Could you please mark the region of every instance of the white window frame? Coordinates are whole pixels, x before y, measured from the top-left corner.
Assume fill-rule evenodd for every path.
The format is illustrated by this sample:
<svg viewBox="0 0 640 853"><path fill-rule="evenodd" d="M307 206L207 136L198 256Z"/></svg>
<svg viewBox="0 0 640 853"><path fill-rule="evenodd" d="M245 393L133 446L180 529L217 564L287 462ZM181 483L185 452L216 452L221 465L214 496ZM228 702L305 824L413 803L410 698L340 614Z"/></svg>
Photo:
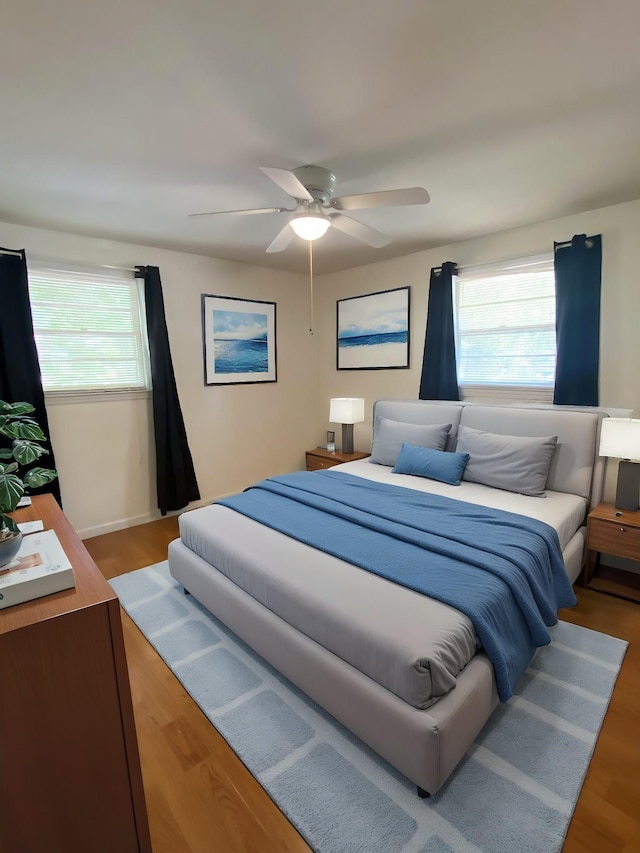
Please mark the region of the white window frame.
<svg viewBox="0 0 640 853"><path fill-rule="evenodd" d="M459 321L461 292L466 282L505 276L517 269L537 268L548 273L553 271L553 252L512 259L492 263L463 267L459 268L453 284L454 325L456 354L460 353L462 334ZM467 400L507 402L528 402L537 403L552 402L555 376L548 381L525 383L497 382L493 381L481 382L458 381L462 399ZM535 325L536 329L555 330L555 311L553 319L543 325ZM522 325L521 332L530 331L532 327Z"/></svg>
<svg viewBox="0 0 640 853"><path fill-rule="evenodd" d="M135 276L134 271L115 267L79 265L75 263L28 258L27 264L34 332L43 378L43 388L47 403L89 402L146 397L150 396L151 382L150 362L146 326L143 282ZM121 333L129 345L133 340L138 368L138 381L117 386L104 385L97 381L82 386L52 388L46 381L46 352L38 343L50 337L67 333L79 337L100 335L89 326L83 327L79 317L69 314L72 321L64 331L53 330L44 322L39 321L40 307L52 303L40 300L37 294L37 282L44 279L57 281L67 289L77 287L79 292L93 285L127 287L132 297L131 302L133 307L131 328Z"/></svg>

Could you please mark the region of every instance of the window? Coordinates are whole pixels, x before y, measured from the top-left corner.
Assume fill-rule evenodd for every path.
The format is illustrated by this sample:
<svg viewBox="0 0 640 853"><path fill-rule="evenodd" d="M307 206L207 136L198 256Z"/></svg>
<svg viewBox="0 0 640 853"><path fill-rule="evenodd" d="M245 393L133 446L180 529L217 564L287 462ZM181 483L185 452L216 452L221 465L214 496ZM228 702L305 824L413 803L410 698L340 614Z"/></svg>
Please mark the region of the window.
<svg viewBox="0 0 640 853"><path fill-rule="evenodd" d="M555 321L555 285L553 255L536 257L460 270L454 287L455 297L454 303L458 381L461 386L490 386L494 389L518 387L525 390L546 389L547 396L554 383L556 352Z"/></svg>
<svg viewBox="0 0 640 853"><path fill-rule="evenodd" d="M84 393L106 391L143 390L150 388L146 331L143 327L142 297L139 282L132 273L109 269L35 264L30 262L28 266L29 288L35 338L45 392Z"/></svg>

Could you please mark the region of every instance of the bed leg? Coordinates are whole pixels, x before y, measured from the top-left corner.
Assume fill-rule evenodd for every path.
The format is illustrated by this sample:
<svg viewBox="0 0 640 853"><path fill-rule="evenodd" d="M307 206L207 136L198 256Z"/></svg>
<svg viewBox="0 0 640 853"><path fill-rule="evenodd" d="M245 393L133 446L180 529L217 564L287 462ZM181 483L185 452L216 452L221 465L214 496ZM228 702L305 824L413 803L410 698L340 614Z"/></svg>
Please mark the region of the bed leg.
<svg viewBox="0 0 640 853"><path fill-rule="evenodd" d="M417 786L417 793L420 798L423 799L429 798L430 796L429 792L428 792L419 786Z"/></svg>
<svg viewBox="0 0 640 853"><path fill-rule="evenodd" d="M184 594L187 595L191 595L191 593L185 588L183 588Z"/></svg>

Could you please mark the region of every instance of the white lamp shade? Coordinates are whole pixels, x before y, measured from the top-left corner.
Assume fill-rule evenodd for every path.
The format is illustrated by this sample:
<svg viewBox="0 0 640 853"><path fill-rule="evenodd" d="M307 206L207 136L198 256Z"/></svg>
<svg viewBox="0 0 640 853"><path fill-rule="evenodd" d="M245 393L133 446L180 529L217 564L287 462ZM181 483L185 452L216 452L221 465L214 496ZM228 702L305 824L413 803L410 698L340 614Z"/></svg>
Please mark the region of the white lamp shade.
<svg viewBox="0 0 640 853"><path fill-rule="evenodd" d="M295 233L300 237L308 241L312 241L317 239L325 234L330 224L329 218L323 215L309 214L300 214L290 220L290 224Z"/></svg>
<svg viewBox="0 0 640 853"><path fill-rule="evenodd" d="M364 421L364 398L331 398L330 405L329 421L333 423L352 424Z"/></svg>
<svg viewBox="0 0 640 853"><path fill-rule="evenodd" d="M640 420L620 418L604 418L602 422L599 452L601 456L632 460L640 460Z"/></svg>

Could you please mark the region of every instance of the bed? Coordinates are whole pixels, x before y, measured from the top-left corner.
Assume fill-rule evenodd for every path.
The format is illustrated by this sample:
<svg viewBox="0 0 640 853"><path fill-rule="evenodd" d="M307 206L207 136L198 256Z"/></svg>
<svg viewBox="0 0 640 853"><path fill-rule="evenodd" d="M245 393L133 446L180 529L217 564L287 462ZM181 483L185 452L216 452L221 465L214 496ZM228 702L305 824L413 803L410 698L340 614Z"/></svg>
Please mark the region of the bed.
<svg viewBox="0 0 640 853"><path fill-rule="evenodd" d="M169 545L170 573L200 602L279 671L418 786L421 796L438 790L467 751L505 693L505 675L488 634L481 632L456 588L455 598L439 600L396 582L394 565L421 559L413 541L379 547L397 517L404 530L414 517L435 513L431 531L418 536L444 535L454 540L454 556L437 554L450 575L450 560L469 550L470 540L487 541L472 528L458 536L459 518L466 524L497 522L506 545L474 549L491 570L502 571L502 555L519 536L521 524L555 543L561 557L554 584L570 588L584 565L586 513L601 500L604 466L597 453L602 412L547 408L488 406L460 403L382 400L373 405L373 458L344 464L322 473L304 472L270 480L246 493L258 508L247 515L234 498L182 514L179 538ZM395 473L388 461L399 467L399 451L420 453L436 432L441 445L431 456L448 464L468 448L464 478L458 486L414 474ZM278 514L265 500L273 489L286 507L290 492L304 492L306 522L290 531L270 520ZM545 447L544 473L535 469L531 495L512 490L532 474L529 457L524 472L503 456L530 444ZM341 524L353 525L351 515L365 512L368 500L373 503L374 531L340 536ZM316 504L338 501L357 505L348 508L349 518L317 523ZM382 568L365 571L357 565L364 538L377 537L372 547ZM315 541L323 536L342 543L326 552ZM525 654L532 655L545 640L539 638ZM502 519L508 517L516 526L502 530ZM484 586L502 585L493 579Z"/></svg>

